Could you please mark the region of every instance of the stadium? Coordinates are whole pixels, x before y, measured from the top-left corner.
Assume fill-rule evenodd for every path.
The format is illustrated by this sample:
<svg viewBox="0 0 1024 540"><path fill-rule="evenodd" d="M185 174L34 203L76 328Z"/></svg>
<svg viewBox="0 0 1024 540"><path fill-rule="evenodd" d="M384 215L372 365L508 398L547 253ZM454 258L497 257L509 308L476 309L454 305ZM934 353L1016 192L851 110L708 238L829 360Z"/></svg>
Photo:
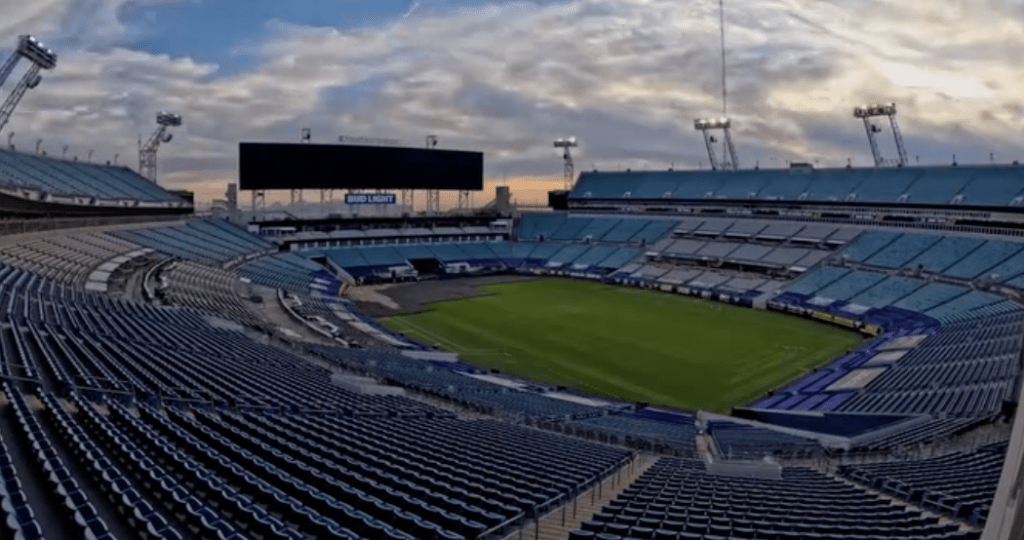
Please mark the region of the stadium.
<svg viewBox="0 0 1024 540"><path fill-rule="evenodd" d="M438 149L436 136L414 149L377 137L315 145L304 128L297 143L237 141L238 175L217 207L201 210L190 193L157 184L157 154L188 118L159 111L152 136L139 141L139 168L15 149L0 148L0 538L160 539L679 540L1013 540L1024 538L1020 485L1024 460L1024 414L1019 407L1024 339L1024 168L1017 163L911 165L896 120L896 103L855 106L867 132L874 167L822 167L797 161L780 168L740 168L727 117L696 120L711 167L574 171L575 137L553 141L565 165L565 189L550 191L546 205L515 204L514 185L497 187L492 202L473 208L470 193L484 190L483 151ZM25 34L0 70L0 87L14 86L0 110L0 133L43 70L57 69L57 54ZM898 157L886 159L879 149L880 125L890 126ZM319 192L322 205L303 202L303 190ZM344 205L327 205L335 190L347 192ZM442 209L442 191L459 203Z"/></svg>

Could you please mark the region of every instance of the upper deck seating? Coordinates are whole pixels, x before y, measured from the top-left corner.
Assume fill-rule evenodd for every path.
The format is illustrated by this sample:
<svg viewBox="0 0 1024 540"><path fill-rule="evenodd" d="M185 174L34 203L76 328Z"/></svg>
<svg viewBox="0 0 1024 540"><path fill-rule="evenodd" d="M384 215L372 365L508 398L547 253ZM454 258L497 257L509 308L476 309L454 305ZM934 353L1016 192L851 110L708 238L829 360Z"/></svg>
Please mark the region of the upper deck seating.
<svg viewBox="0 0 1024 540"><path fill-rule="evenodd" d="M818 203L929 205L961 205L1004 207L1024 205L1024 169L1016 165L952 167L912 166L897 168L791 169L771 169L734 171L582 172L570 196L570 202L584 204L596 200L648 200L671 201L743 200L792 201Z"/></svg>
<svg viewBox="0 0 1024 540"><path fill-rule="evenodd" d="M130 200L152 202L176 202L180 200L177 196L161 189L155 184L124 167L106 166L74 161L67 161L40 156L0 150L0 184L7 188L24 187L55 195L74 196L113 200Z"/></svg>

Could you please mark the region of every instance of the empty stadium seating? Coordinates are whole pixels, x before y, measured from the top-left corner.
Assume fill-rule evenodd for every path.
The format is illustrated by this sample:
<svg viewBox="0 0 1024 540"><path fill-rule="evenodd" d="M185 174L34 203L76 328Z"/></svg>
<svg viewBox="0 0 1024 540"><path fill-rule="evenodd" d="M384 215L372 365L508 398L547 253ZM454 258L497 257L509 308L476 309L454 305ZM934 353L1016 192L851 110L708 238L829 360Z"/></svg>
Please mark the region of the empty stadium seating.
<svg viewBox="0 0 1024 540"><path fill-rule="evenodd" d="M101 166L82 162L60 160L5 150L0 150L0 185L9 188L27 188L51 194L116 200L121 199L154 202L174 202L181 201L176 196L160 188L155 184L124 167Z"/></svg>
<svg viewBox="0 0 1024 540"><path fill-rule="evenodd" d="M646 450L654 450L692 458L697 454L695 442L696 430L693 415L663 412L654 410L644 409L639 411L616 413L588 418L563 424L562 431L584 437Z"/></svg>
<svg viewBox="0 0 1024 540"><path fill-rule="evenodd" d="M629 461L637 449L687 459L665 459L586 521L569 538L797 539L857 540L938 538L972 540L986 519L1006 444L915 459L891 457L986 425L1018 397L1023 316L1019 305L988 284L1020 287L1021 244L1006 239L743 217L535 214L524 215L511 239L464 238L465 228L397 241L398 230L372 238L375 243L289 252L226 222L201 220L105 232L90 231L0 246L0 377L5 381L0 409L9 412L0 441L0 465L5 537L36 538L70 532L85 537L206 538L499 538L571 499ZM781 430L716 419L701 433L694 414L577 396L544 385L506 378L460 362L417 359L394 350L427 348L383 339L372 349L265 343L209 315L257 328L265 323L238 294L249 285L280 289L300 318L322 317L342 325L386 332L337 294L348 280L425 259L485 266L501 271L549 273L772 299L770 307L803 315L824 314L858 325L875 324L882 335L752 403L751 410L890 415L900 422L848 451L876 461L839 469L861 488L808 468L784 466L781 481L713 475L698 458L827 460L839 451ZM914 169L889 177L861 173L696 175L682 181L671 173L647 175L631 188L630 198L805 199L945 203L958 196L996 205L1009 194L996 169L938 174ZM168 259L153 273L165 302L185 309L158 307L83 290L88 272L103 261L145 247ZM395 392L379 396L342 388L334 375L368 375ZM48 485L62 524L41 518L39 500L24 493ZM626 197L613 182L595 176L579 198ZM33 449L32 468L14 467L10 446ZM889 358L892 342L918 334L921 342ZM868 487L898 497L896 504L873 494ZM922 193L920 186L934 179L936 192ZM905 503L945 515L942 521ZM869 371L862 386L847 381Z"/></svg>
<svg viewBox="0 0 1024 540"><path fill-rule="evenodd" d="M708 422L707 430L715 441L719 455L731 459L760 459L765 456L784 455L788 457L807 456L824 453L824 450L817 441L759 427L727 421L716 420Z"/></svg>
<svg viewBox="0 0 1024 540"><path fill-rule="evenodd" d="M949 324L909 352L877 378L855 397L840 408L847 411L893 412L939 414L954 416L982 416L999 412L1004 400L1011 400L1019 388L1021 343L1020 337L1024 329L1021 315L1016 313Z"/></svg>
<svg viewBox="0 0 1024 540"><path fill-rule="evenodd" d="M414 276L412 262L431 258L440 264L439 272L457 274L510 269L547 269L590 274L600 276L615 271L640 255L643 246L662 238L674 225L676 221L633 218L575 217L557 213L523 215L517 241L492 240L482 241L415 240L411 243L386 243L371 245L352 245L315 252L327 258L336 269L356 279L395 279ZM464 262L468 267L451 267Z"/></svg>
<svg viewBox="0 0 1024 540"><path fill-rule="evenodd" d="M180 225L113 231L113 235L141 246L147 247L168 255L211 265L220 265L250 254L276 250L274 245L235 226L223 221L213 220L193 220Z"/></svg>
<svg viewBox="0 0 1024 540"><path fill-rule="evenodd" d="M976 524L983 524L998 483L1007 449L1007 443L994 443L973 451L957 452L933 458L842 466L838 473L864 485L918 505L929 510L970 521Z"/></svg>
<svg viewBox="0 0 1024 540"><path fill-rule="evenodd" d="M356 537L421 538L428 534L446 538L478 538L487 530L512 526L522 516L535 514L607 474L628 456L627 452L493 422L464 422L420 403L399 397L354 395L328 383L328 372L304 363L284 351L258 344L233 331L219 330L185 311L156 309L48 283L20 270L7 268L3 317L11 327L3 337L5 373L58 393L38 393L56 430L79 449L76 470L93 471L90 481L102 487L104 500L83 500L72 476L62 476L53 487L68 501L69 518L92 538L113 537L95 506L133 517L126 526L141 527L140 536L180 539L182 530L201 537L240 538L252 533L264 538L293 538L326 534ZM17 389L9 385L3 391L48 470L63 470L57 454L49 451L49 438ZM262 411L260 415L238 417L163 415L151 405ZM31 509L11 498L6 525L26 538L39 538ZM17 480L8 467L4 475L5 497L17 497ZM111 413L107 418L77 394L103 400ZM321 411L359 420L317 419L300 411ZM299 415L274 422L262 415L275 410ZM68 414L59 395L73 398L77 415ZM141 420L120 404L133 401L143 414ZM339 430L349 431L345 448L336 443ZM296 456L283 462L269 445ZM130 486L137 484L156 489L141 495ZM46 293L46 306L25 299ZM326 500L334 508L329 519L322 518ZM481 454L503 447L486 463ZM436 437L436 447L428 453L427 437ZM383 433L391 433L392 441L381 447ZM397 415L403 419L394 424L385 417ZM414 473L426 479L411 484ZM285 508L286 522L275 518ZM335 479L324 487L326 473ZM297 469L295 458L307 463ZM181 488L192 485L193 495Z"/></svg>
<svg viewBox="0 0 1024 540"><path fill-rule="evenodd" d="M746 538L805 538L847 540L874 538L929 538L970 539L979 537L976 532L961 533L956 524L941 524L938 517L928 517L903 505L895 505L862 489L845 484L821 473L802 468L784 468L781 480L730 477L707 474L704 462L663 457L640 478L568 536L572 540L597 538L608 539L641 538L669 539Z"/></svg>
<svg viewBox="0 0 1024 540"><path fill-rule="evenodd" d="M973 428L991 422L993 417L941 418L928 417L925 421L918 422L911 427L900 429L890 434L864 441L858 444L854 449L858 451L869 452L887 452L894 450L904 451L909 448L916 448L926 444L949 439Z"/></svg>
<svg viewBox="0 0 1024 540"><path fill-rule="evenodd" d="M164 281L165 285L157 292L168 304L190 308L216 316L224 317L247 326L256 327L262 324L259 319L243 301L241 295L241 284L237 275L223 270L186 261L175 261L162 270L158 278Z"/></svg>
<svg viewBox="0 0 1024 540"><path fill-rule="evenodd" d="M1017 165L1007 166L906 167L899 169L808 169L712 172L704 171L650 172L583 172L570 194L570 202L584 205L590 201L643 199L664 201L739 200L830 202L913 205L917 204L1004 207L1021 205L1019 198L1024 190L1024 176Z"/></svg>

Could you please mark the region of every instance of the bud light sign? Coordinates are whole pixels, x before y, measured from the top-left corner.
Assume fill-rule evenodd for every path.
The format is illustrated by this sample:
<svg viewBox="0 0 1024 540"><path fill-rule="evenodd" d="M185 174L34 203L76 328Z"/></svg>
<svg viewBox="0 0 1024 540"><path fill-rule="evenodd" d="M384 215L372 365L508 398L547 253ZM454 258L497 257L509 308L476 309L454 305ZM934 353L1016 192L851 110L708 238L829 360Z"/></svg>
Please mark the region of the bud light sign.
<svg viewBox="0 0 1024 540"><path fill-rule="evenodd" d="M360 194L345 194L345 204L354 205L368 204L381 205L390 205L396 203L396 194Z"/></svg>

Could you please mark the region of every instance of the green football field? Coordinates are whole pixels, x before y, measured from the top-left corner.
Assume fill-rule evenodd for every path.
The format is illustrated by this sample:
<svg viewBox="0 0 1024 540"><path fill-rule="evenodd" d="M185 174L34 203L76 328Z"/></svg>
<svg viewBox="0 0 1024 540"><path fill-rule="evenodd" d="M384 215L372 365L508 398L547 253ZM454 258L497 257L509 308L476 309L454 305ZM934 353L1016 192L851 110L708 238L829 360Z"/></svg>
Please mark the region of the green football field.
<svg viewBox="0 0 1024 540"><path fill-rule="evenodd" d="M432 304L428 312L382 319L385 326L421 341L457 352L465 362L547 383L565 385L589 393L664 406L726 412L733 406L743 405L853 347L862 339L855 333L800 318L655 291L605 285L591 282L551 278L484 286L489 295Z"/></svg>

